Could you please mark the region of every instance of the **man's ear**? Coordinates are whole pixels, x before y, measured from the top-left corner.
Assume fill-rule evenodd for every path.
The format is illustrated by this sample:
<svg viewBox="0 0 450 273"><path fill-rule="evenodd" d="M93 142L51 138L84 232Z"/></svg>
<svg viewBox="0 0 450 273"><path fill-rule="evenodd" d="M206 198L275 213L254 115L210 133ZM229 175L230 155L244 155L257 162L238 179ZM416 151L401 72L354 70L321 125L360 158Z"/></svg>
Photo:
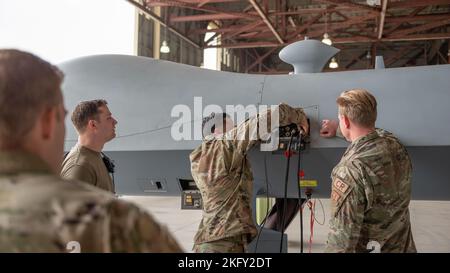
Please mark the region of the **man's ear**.
<svg viewBox="0 0 450 273"><path fill-rule="evenodd" d="M90 121L89 119L87 126L85 127L92 129L98 128L97 127L97 125L95 120L91 119Z"/></svg>
<svg viewBox="0 0 450 273"><path fill-rule="evenodd" d="M48 140L52 135L54 131L55 125L56 127L57 117L57 108L55 107L48 107L44 109L40 118L41 126L41 134L43 139Z"/></svg>
<svg viewBox="0 0 450 273"><path fill-rule="evenodd" d="M348 117L344 115L343 118L344 124L346 129L349 129L350 125L350 121Z"/></svg>

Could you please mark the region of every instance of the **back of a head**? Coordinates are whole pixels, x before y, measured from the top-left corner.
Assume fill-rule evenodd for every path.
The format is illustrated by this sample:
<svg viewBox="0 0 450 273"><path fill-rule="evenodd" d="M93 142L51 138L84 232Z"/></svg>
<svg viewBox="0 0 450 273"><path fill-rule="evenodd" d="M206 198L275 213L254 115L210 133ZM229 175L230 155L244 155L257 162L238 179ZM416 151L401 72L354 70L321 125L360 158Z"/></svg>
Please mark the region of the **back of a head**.
<svg viewBox="0 0 450 273"><path fill-rule="evenodd" d="M24 137L33 127L36 122L39 113L46 107L51 107L56 105L62 101L62 96L60 90L60 86L64 75L56 67L32 54L12 49L0 49L0 149L20 147Z"/></svg>
<svg viewBox="0 0 450 273"><path fill-rule="evenodd" d="M205 137L211 134L213 134L216 128L223 128L226 124L227 119L231 119L231 117L226 113L216 113L212 112L209 116L204 117L202 121L202 131L203 137Z"/></svg>
<svg viewBox="0 0 450 273"><path fill-rule="evenodd" d="M106 252L110 251L125 252L182 252L175 240L166 229L161 227L151 216L132 204L114 198L111 194L84 183L64 181L58 176L46 171L44 166L35 157L26 158L21 154L0 167L19 165L13 172L6 171L0 175L0 196L8 196L0 206L0 252L63 252L74 243L81 247L81 251L92 252ZM33 131L40 117L47 107L59 106L62 102L60 87L63 77L61 72L49 63L29 53L16 50L0 50L0 150L20 150L23 136ZM60 134L61 153L56 156L62 157L62 143L64 135ZM47 143L52 147L57 146L53 143ZM63 125L63 120L59 120L59 125ZM20 176L17 175L16 169L19 169ZM21 159L14 163L15 158ZM8 151L3 154L13 154Z"/></svg>
<svg viewBox="0 0 450 273"><path fill-rule="evenodd" d="M361 127L370 128L374 127L377 116L377 103L375 97L366 90L364 89L351 89L353 90L344 91L337 99L337 103L339 107L339 114L346 116L353 122Z"/></svg>
<svg viewBox="0 0 450 273"><path fill-rule="evenodd" d="M72 122L78 133L83 133L85 130L89 121L94 119L98 121L99 113L99 107L106 106L108 101L101 99L96 100L84 101L79 103L75 108L72 114L71 118Z"/></svg>

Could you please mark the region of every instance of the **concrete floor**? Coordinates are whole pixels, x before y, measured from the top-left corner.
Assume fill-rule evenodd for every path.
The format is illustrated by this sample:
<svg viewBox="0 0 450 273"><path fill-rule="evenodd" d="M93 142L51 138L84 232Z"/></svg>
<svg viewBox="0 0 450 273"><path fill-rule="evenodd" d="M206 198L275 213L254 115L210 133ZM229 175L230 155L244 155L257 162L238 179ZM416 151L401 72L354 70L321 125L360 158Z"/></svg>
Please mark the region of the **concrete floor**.
<svg viewBox="0 0 450 273"><path fill-rule="evenodd" d="M450 201L412 201L410 205L411 220L414 239L419 252L450 252ZM159 197L123 196L122 199L138 204L149 211L160 223L165 224L174 235L186 252L191 252L194 236L201 218L201 210L180 210L180 197ZM323 211L325 212L325 224L321 225L315 221L314 228L314 235L311 250L312 253L323 252L325 245L328 230L329 204L329 199L321 199L324 209L322 211L319 201L316 201L316 220L323 224L324 216ZM299 217L298 214L287 230L288 238L288 253L298 253L300 249L300 228ZM310 220L310 214L309 209L304 209L304 252L309 252Z"/></svg>

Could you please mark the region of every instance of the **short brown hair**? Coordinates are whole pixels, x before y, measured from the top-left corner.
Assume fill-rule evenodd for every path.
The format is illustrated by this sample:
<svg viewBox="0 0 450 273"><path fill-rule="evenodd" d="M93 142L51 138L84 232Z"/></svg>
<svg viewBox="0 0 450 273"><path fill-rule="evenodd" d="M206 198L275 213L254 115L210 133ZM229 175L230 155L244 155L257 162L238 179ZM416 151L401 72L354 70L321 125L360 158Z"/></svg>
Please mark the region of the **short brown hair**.
<svg viewBox="0 0 450 273"><path fill-rule="evenodd" d="M337 103L339 107L339 113L348 117L352 121L361 126L370 127L374 126L377 116L377 103L375 97L366 90L364 89L355 89L351 90L345 91L337 98Z"/></svg>
<svg viewBox="0 0 450 273"><path fill-rule="evenodd" d="M12 147L21 145L24 137L34 127L39 112L48 107L53 107L62 102L61 85L64 76L62 72L56 67L44 60L32 54L14 49L0 49L0 147Z"/></svg>
<svg viewBox="0 0 450 273"><path fill-rule="evenodd" d="M75 108L72 114L71 119L74 125L78 132L83 132L87 125L90 120L98 120L99 114L99 107L106 106L108 101L101 99L85 101L79 103Z"/></svg>

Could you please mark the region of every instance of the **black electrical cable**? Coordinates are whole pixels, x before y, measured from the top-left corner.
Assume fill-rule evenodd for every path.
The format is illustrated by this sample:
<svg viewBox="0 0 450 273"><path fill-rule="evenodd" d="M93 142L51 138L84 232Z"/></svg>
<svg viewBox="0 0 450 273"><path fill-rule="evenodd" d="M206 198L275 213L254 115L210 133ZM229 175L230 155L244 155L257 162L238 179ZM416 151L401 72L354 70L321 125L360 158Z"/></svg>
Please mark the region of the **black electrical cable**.
<svg viewBox="0 0 450 273"><path fill-rule="evenodd" d="M294 131L291 131L291 137L288 146L286 156L287 154L287 163L285 179L284 199L283 206L283 212L281 216L282 222L281 232L280 247L280 253L282 253L283 239L284 231L285 219L287 203L287 191L289 174L289 170L291 153L291 146L294 135Z"/></svg>
<svg viewBox="0 0 450 273"><path fill-rule="evenodd" d="M115 188L115 179L114 181L115 166L114 161L109 158L105 153L101 152L101 154L102 160L109 174L110 172L112 179L112 185L114 194L116 193Z"/></svg>
<svg viewBox="0 0 450 273"><path fill-rule="evenodd" d="M264 168L265 172L266 190L266 215L262 222L261 222L257 237L255 247L255 251L253 252L257 253L257 250L260 237L262 230L269 215L268 216L269 210L269 184L268 179L267 164L266 159L267 161L266 153L264 156Z"/></svg>
<svg viewBox="0 0 450 273"><path fill-rule="evenodd" d="M301 169L301 132L298 137L298 142L299 140L298 147L298 160L297 173L298 189L298 196L300 212L300 253L303 253L303 217L302 202L301 187L301 183L300 179L301 179L300 173Z"/></svg>
<svg viewBox="0 0 450 273"><path fill-rule="evenodd" d="M322 201L319 199L317 199L319 202L321 206L323 218L322 222L319 222L315 216L316 215L315 210L315 206L314 209L314 219L316 222L318 224L323 226L325 223L326 218L325 217L325 212Z"/></svg>

